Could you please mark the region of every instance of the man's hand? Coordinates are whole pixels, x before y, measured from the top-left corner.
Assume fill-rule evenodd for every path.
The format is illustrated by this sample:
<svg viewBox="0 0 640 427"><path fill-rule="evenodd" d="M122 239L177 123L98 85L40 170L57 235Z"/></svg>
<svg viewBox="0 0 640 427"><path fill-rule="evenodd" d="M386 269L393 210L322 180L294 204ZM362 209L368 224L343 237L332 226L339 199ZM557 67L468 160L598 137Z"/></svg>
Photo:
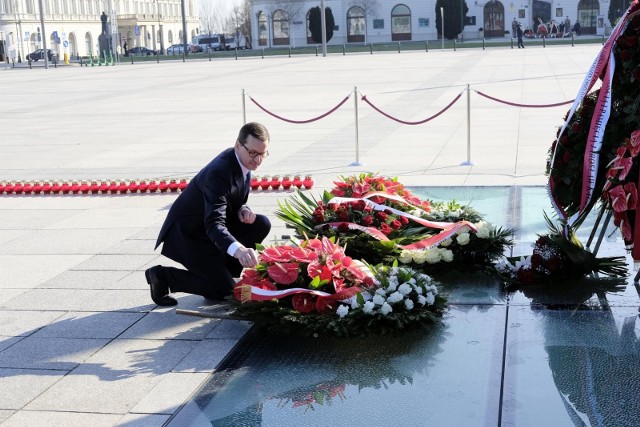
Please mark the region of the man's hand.
<svg viewBox="0 0 640 427"><path fill-rule="evenodd" d="M255 213L252 212L250 208L246 206L242 206L238 212L238 216L240 221L243 223L247 224L251 224L255 221L256 217Z"/></svg>
<svg viewBox="0 0 640 427"><path fill-rule="evenodd" d="M234 257L238 259L243 268L252 268L258 265L258 257L256 251L250 248L243 247L239 247L235 252Z"/></svg>

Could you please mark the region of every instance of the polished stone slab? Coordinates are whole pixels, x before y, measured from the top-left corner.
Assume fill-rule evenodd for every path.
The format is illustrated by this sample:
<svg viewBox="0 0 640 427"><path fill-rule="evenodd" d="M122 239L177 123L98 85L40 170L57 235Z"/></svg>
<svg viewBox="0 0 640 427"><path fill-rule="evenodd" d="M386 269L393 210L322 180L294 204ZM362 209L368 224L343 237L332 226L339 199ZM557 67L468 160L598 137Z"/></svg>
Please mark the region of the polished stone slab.
<svg viewBox="0 0 640 427"><path fill-rule="evenodd" d="M626 307L609 310L592 309L574 310L552 310L530 307L511 307L509 313L505 375L505 394L502 416L505 425L529 426L552 425L556 426L595 425L623 427L637 426L640 415L640 401L636 398L640 392L640 325L637 308Z"/></svg>
<svg viewBox="0 0 640 427"><path fill-rule="evenodd" d="M405 334L394 337L348 340L319 338L295 339L279 336L259 335L237 351L203 387L193 401L198 410L179 412L170 425L200 425L204 419L214 424L280 426L340 425L345 420L358 420L358 424L380 425L381 420L394 420L394 425L423 426L426 420L435 425L496 425L498 415L503 342L501 334L496 334L503 326L506 308L502 306L463 306L452 306L440 325L431 330Z"/></svg>

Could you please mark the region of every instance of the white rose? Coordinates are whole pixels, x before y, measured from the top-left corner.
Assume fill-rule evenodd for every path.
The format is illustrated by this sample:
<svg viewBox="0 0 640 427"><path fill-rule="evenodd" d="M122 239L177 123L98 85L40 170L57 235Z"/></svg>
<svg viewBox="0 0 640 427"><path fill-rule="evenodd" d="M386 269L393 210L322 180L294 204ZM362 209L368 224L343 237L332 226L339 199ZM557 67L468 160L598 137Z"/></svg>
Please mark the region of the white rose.
<svg viewBox="0 0 640 427"><path fill-rule="evenodd" d="M407 264L413 261L412 251L407 250L403 250L398 258L401 263L406 264Z"/></svg>
<svg viewBox="0 0 640 427"><path fill-rule="evenodd" d="M417 264L423 264L426 260L426 251L422 250L418 251L414 251L413 254L413 261Z"/></svg>
<svg viewBox="0 0 640 427"><path fill-rule="evenodd" d="M441 256L443 261L448 262L452 262L454 257L452 251L447 249L442 249L441 252Z"/></svg>
<svg viewBox="0 0 640 427"><path fill-rule="evenodd" d="M491 228L490 224L485 221L481 221L476 224L473 225L475 225L477 230L476 235L478 238L482 238L485 239L490 237L491 229Z"/></svg>
<svg viewBox="0 0 640 427"><path fill-rule="evenodd" d="M452 240L451 238L447 238L447 239L440 243L440 246L445 247L451 246Z"/></svg>
<svg viewBox="0 0 640 427"><path fill-rule="evenodd" d="M463 226L459 229L456 232L457 235L460 235L464 233L468 233L470 231L469 227L465 225L466 226Z"/></svg>
<svg viewBox="0 0 640 427"><path fill-rule="evenodd" d="M337 310L336 313L340 318L342 318L347 315L349 311L349 307L345 305L340 305Z"/></svg>
<svg viewBox="0 0 640 427"><path fill-rule="evenodd" d="M461 245L465 245L469 243L470 239L470 234L465 232L458 235L456 238L457 243Z"/></svg>
<svg viewBox="0 0 640 427"><path fill-rule="evenodd" d="M440 252L437 248L433 248L426 251L426 261L430 264L434 264L440 262L441 258Z"/></svg>
<svg viewBox="0 0 640 427"><path fill-rule="evenodd" d="M380 310L380 312L384 315L386 315L394 310L392 308L389 304L385 302L382 306Z"/></svg>
<svg viewBox="0 0 640 427"><path fill-rule="evenodd" d="M373 298L373 303L376 305L382 305L384 302L385 304L385 298L378 294L376 294Z"/></svg>
<svg viewBox="0 0 640 427"><path fill-rule="evenodd" d="M414 302L410 299L405 299L404 303L407 310L412 310L414 307Z"/></svg>

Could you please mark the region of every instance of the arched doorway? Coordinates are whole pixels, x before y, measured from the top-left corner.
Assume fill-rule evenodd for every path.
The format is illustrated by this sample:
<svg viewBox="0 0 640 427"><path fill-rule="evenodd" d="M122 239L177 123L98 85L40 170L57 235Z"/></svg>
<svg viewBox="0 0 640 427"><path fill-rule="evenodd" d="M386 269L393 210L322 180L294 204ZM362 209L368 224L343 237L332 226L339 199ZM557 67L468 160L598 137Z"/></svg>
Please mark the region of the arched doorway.
<svg viewBox="0 0 640 427"><path fill-rule="evenodd" d="M92 37L90 32L85 33L85 45L86 55L92 56L93 54L93 44Z"/></svg>
<svg viewBox="0 0 640 427"><path fill-rule="evenodd" d="M581 34L596 34L596 20L599 13L599 4L598 0L581 0L578 5L578 21L580 24L580 30Z"/></svg>
<svg viewBox="0 0 640 427"><path fill-rule="evenodd" d="M350 8L347 12L347 42L365 42L365 28L366 24L364 8L355 6Z"/></svg>
<svg viewBox="0 0 640 427"><path fill-rule="evenodd" d="M169 30L168 33L167 38L168 36L168 44L170 45L174 44L173 39L173 34L172 30Z"/></svg>
<svg viewBox="0 0 640 427"><path fill-rule="evenodd" d="M69 49L70 57L75 57L79 56L77 41L75 35L73 32L68 34Z"/></svg>
<svg viewBox="0 0 640 427"><path fill-rule="evenodd" d="M310 29L310 10L308 10L306 16L306 32L307 44L315 44L315 42L313 41Z"/></svg>
<svg viewBox="0 0 640 427"><path fill-rule="evenodd" d="M57 43L56 40L60 41L54 37L54 33L52 32L49 38L49 43L47 47L49 49L59 58L61 57L59 49L60 47L60 43Z"/></svg>
<svg viewBox="0 0 640 427"><path fill-rule="evenodd" d="M502 3L498 1L488 1L484 7L484 36L488 38L491 37L504 37L505 26L504 11L504 7Z"/></svg>
<svg viewBox="0 0 640 427"><path fill-rule="evenodd" d="M411 30L411 12L408 6L400 4L394 7L391 12L391 23L392 41L403 41L412 39Z"/></svg>
<svg viewBox="0 0 640 427"><path fill-rule="evenodd" d="M289 18L286 12L282 10L276 10L273 14L272 22L273 30L273 45L290 45L289 32Z"/></svg>
<svg viewBox="0 0 640 427"><path fill-rule="evenodd" d="M260 46L266 46L268 39L268 32L267 17L265 13L261 11L258 15L258 38Z"/></svg>

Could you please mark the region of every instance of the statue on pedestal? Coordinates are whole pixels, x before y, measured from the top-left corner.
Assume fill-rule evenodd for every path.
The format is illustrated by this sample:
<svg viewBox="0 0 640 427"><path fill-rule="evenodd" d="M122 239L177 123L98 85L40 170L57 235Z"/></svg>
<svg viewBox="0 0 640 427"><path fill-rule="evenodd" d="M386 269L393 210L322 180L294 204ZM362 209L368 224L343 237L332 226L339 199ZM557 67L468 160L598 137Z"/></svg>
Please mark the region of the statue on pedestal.
<svg viewBox="0 0 640 427"><path fill-rule="evenodd" d="M108 23L107 25L108 17L103 10L100 17L102 25L101 33L98 38L99 52L99 57L106 60L107 58L111 56L111 50L110 35L108 29Z"/></svg>

